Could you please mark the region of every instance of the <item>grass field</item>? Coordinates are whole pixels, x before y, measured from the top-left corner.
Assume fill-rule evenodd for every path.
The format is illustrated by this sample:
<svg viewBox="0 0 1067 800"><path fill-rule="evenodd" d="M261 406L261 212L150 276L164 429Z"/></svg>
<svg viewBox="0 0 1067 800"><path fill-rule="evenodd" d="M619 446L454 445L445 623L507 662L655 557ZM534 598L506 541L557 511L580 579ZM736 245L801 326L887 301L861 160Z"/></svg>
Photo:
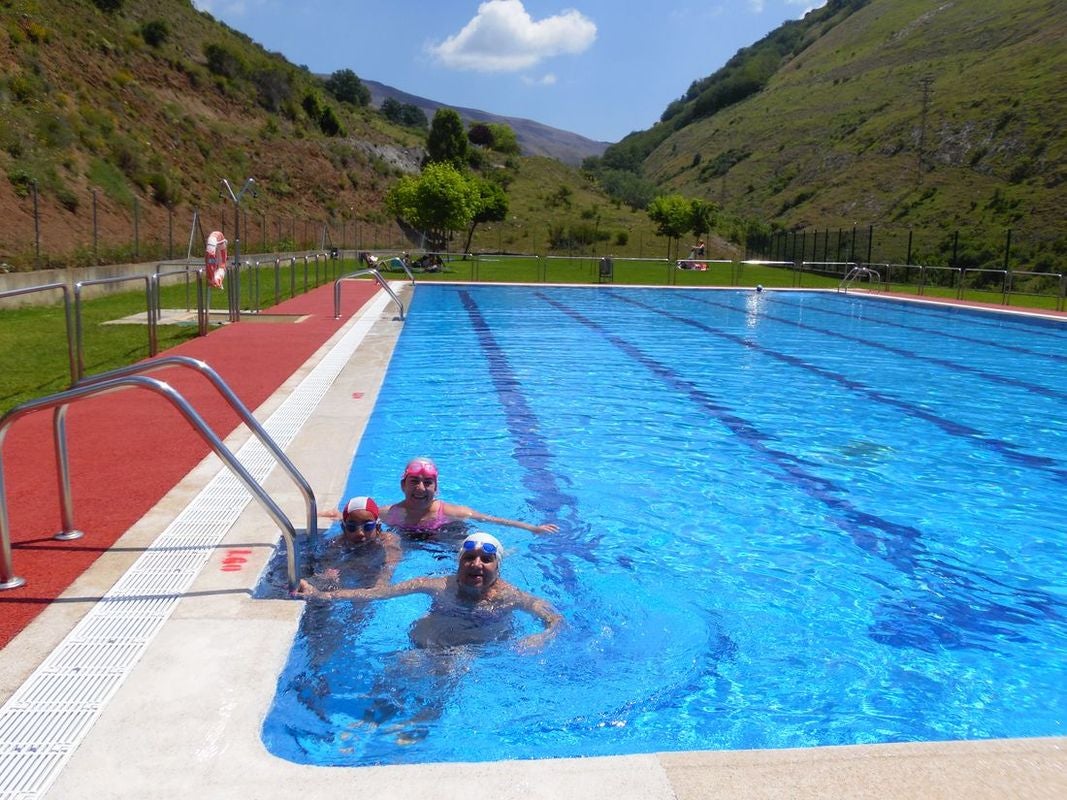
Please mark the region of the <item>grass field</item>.
<svg viewBox="0 0 1067 800"><path fill-rule="evenodd" d="M595 284L704 287L837 288L842 276L795 270L787 267L735 262L709 263L707 270L681 270L663 259L613 258L611 274L601 276L599 257L492 255L464 259L460 256L446 257L443 271L434 273L415 272L417 281L472 281L491 283ZM0 412L5 412L23 402L68 388L71 378L63 305L0 310ZM148 333L145 325L109 325L104 323L146 311L146 297L143 289L88 300L81 303L84 374L96 374L149 357ZM268 310L277 303L362 268L355 260L300 260L262 261L259 270L243 270L240 282L241 309ZM981 302L1054 310L1063 303L1057 295L1010 294L966 289L961 299ZM196 310L196 282L183 282L160 288L160 308ZM159 353L197 335L195 321L182 325L158 325ZM878 287L903 294L958 298L960 292L953 287L892 283ZM209 308L224 312L229 305L225 291L211 291ZM403 271L384 272L387 279L407 279ZM864 280L857 288L869 286Z"/></svg>

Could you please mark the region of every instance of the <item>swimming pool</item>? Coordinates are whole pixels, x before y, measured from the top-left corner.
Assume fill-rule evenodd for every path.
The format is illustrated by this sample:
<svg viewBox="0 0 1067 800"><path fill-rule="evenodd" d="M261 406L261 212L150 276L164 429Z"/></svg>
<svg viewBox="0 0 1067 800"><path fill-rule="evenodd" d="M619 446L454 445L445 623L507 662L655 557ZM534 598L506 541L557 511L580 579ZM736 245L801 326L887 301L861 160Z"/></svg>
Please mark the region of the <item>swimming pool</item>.
<svg viewBox="0 0 1067 800"><path fill-rule="evenodd" d="M408 456L429 453L441 468L440 496L501 516L560 523L560 535L540 537L511 529L494 530L509 548L502 575L522 588L550 599L568 620L564 632L539 655L519 655L503 642L439 657L410 649L406 629L427 607L423 598L308 608L262 733L270 752L302 763L356 765L1050 735L1064 734L1067 637L1064 540L1067 472L1067 326L1053 322L826 293L421 285L348 479L348 493L399 499L399 474ZM452 571L454 543L410 543L394 579Z"/></svg>

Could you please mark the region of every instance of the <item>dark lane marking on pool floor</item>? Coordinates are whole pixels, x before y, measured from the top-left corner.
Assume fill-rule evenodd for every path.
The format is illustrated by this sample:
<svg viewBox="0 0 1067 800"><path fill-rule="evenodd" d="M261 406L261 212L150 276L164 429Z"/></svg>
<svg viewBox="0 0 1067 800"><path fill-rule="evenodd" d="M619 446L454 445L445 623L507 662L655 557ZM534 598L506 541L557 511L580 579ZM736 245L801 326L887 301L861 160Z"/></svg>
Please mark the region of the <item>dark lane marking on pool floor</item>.
<svg viewBox="0 0 1067 800"><path fill-rule="evenodd" d="M992 327L1017 331L1024 331L1035 336L1050 338L1059 341L1067 341L1067 322L1061 322L1058 318L1042 317L1022 317L1008 314L1003 311L983 310L965 306L934 306L928 303L907 302L909 315L931 317L958 322L962 316L968 324L983 327ZM901 306L901 301L875 296L864 296L864 301L876 304L880 307ZM847 293L834 293L835 296L850 297ZM999 317L996 321L992 321L993 316Z"/></svg>
<svg viewBox="0 0 1067 800"><path fill-rule="evenodd" d="M490 326L470 293L461 289L458 294L467 313L481 349L488 363L490 377L505 413L506 425L513 442L515 457L523 471L523 484L533 495L531 502L535 509L543 515L543 519L558 519L576 530L582 526L577 511L578 503L576 498L560 489L551 466L552 457L548 443L539 435L539 420L529 405L505 352L493 334ZM568 589L575 589L577 579L567 561L557 557L555 564L565 571ZM568 552L594 560L591 550L587 549L584 553L576 546L581 540L572 535L565 538L570 545ZM569 514L561 515L562 509L569 509ZM549 535L546 539L560 538ZM561 549L557 555L564 555Z"/></svg>
<svg viewBox="0 0 1067 800"><path fill-rule="evenodd" d="M788 300L776 294L770 296L765 294L764 299L769 304L799 308L812 312L847 318L916 332L941 339L951 339L1033 357L1051 359L1067 363L1067 354L1044 353L1013 345L946 332L925 327L887 320L882 318L865 316L858 318L853 314L816 305L804 305Z"/></svg>
<svg viewBox="0 0 1067 800"><path fill-rule="evenodd" d="M1039 590L1009 585L980 572L987 586L984 590L966 569L949 564L931 554L924 544L922 532L914 526L896 523L858 508L842 496L848 492L833 482L807 472L794 455L765 445L771 438L750 422L734 414L730 408L668 366L654 359L632 343L574 309L540 292L534 295L576 322L594 331L676 391L687 397L709 413L745 444L785 473L786 480L830 510L829 520L863 550L886 561L911 579L920 590L919 595L910 601L910 607L934 618L944 618L963 629L978 632L989 631L993 620L1034 623L1063 619L1058 609L1065 605L1055 597ZM1028 617L1011 605L996 600L980 606L974 604L974 598L991 592L988 586L994 586L1010 595L1013 602L1026 605L1033 612Z"/></svg>
<svg viewBox="0 0 1067 800"><path fill-rule="evenodd" d="M1067 402L1067 393L1015 378L1011 378L956 362L932 356L927 356L912 350L900 348L863 338L858 338L817 326L799 322L765 313L759 315L766 319L864 346L885 351L912 360L929 362L954 372L972 375L984 380L1017 389L1021 389L1037 395ZM745 310L683 293L684 298L707 305L726 309L736 313L749 313Z"/></svg>
<svg viewBox="0 0 1067 800"><path fill-rule="evenodd" d="M942 417L913 404L884 393L841 374L810 363L798 357L770 349L737 335L727 333L700 322L615 293L609 293L616 299L687 325L819 376L874 401L900 410L909 416L929 422L951 435L973 441L993 450L1006 459L1031 469L1039 469L1053 476L1057 481L1067 483L1067 472L1055 458L1024 453L1010 443L996 438L968 425ZM689 298L702 303L719 306L740 313L747 313L742 310L698 298ZM781 320L768 315L768 319L798 325L788 320Z"/></svg>

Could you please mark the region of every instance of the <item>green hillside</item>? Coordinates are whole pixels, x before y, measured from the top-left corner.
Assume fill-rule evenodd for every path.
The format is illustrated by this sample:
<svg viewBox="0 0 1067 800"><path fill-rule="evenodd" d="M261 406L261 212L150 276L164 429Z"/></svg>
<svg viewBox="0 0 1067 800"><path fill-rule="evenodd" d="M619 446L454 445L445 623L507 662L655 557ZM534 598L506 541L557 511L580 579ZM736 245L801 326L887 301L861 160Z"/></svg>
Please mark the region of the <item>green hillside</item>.
<svg viewBox="0 0 1067 800"><path fill-rule="evenodd" d="M783 27L739 54L720 73L698 82L665 111L663 122L610 148L602 160L609 166L632 166L663 189L715 200L730 212L792 231L875 226L887 234L915 230L918 256L944 254L958 230L977 260L999 257L1008 228L1013 231L1013 253L1027 268L1067 268L1063 216L1065 202L1067 93L1067 4L1021 0L985 0L979 3L920 0L838 1Z"/></svg>
<svg viewBox="0 0 1067 800"><path fill-rule="evenodd" d="M332 96L324 81L196 9L186 0L0 0L0 173L0 258L23 265L34 243L33 188L38 192L45 265L87 261L95 213L101 245L130 241L134 223L142 245L172 236L188 238L193 209L199 208L204 228L232 228L233 205L221 195L223 177L240 187L249 175L257 180L258 197L247 205L253 239L295 243L327 222L381 222L381 199L405 160L416 167L425 135L392 124L374 110ZM96 260L133 256L116 246Z"/></svg>

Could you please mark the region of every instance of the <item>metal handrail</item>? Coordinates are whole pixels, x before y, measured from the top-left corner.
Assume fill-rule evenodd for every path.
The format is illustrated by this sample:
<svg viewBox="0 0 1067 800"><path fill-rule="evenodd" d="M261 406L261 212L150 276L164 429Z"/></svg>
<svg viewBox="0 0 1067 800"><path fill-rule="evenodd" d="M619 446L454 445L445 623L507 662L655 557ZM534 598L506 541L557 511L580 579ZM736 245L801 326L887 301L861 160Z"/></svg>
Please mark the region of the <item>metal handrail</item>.
<svg viewBox="0 0 1067 800"><path fill-rule="evenodd" d="M52 283L33 287L28 287L0 292L0 299L49 290L60 290L63 295L64 311L67 335L68 355L72 385L76 382L79 376L78 372L73 332L71 306L68 286L64 283Z"/></svg>
<svg viewBox="0 0 1067 800"><path fill-rule="evenodd" d="M205 293L204 289L205 277L203 267L191 271L188 266L183 270L175 270L163 272L157 271L152 275L153 285L153 300L155 307L157 324L161 317L160 278L181 275L185 275L188 283L188 276L192 273L196 275L197 287L197 312L198 336L205 336L208 331L209 316L205 304Z"/></svg>
<svg viewBox="0 0 1067 800"><path fill-rule="evenodd" d="M81 289L85 286L109 284L140 280L145 281L147 323L149 344L149 356L155 356L158 351L156 317L153 305L152 275L135 275L130 276L107 278L79 281L74 284L74 305L76 360L77 372L74 381L75 383L83 377L84 371L83 336L81 318Z"/></svg>
<svg viewBox="0 0 1067 800"><path fill-rule="evenodd" d="M405 310L403 304L382 276L379 271L373 268L366 268L340 277L334 281L334 319L341 319L341 309L340 305L341 299L341 282L372 274L378 283L389 295L399 308L400 320L405 320Z"/></svg>
<svg viewBox="0 0 1067 800"><path fill-rule="evenodd" d="M174 366L186 367L195 370L208 379L250 430L274 456L280 465L289 475L304 497L307 511L307 529L309 536L317 536L317 503L309 483L245 405L212 367L205 362L186 356L162 356L150 361L131 365L82 379L77 385L82 386L122 377L152 372ZM62 456L57 448L57 463L66 464L65 446Z"/></svg>
<svg viewBox="0 0 1067 800"><path fill-rule="evenodd" d="M21 404L0 417L0 589L14 588L25 584L25 579L14 574L11 558L10 529L3 475L2 448L8 430L17 419L39 410L64 407L74 401L88 397L107 394L129 388L143 388L156 392L171 402L239 479L279 526L287 547L287 573L290 589L296 589L298 582L298 556L294 544L296 533L291 521L255 480L183 396L168 384L153 378L135 375L80 385L65 391Z"/></svg>
<svg viewBox="0 0 1067 800"><path fill-rule="evenodd" d="M839 285L837 291L847 293L848 288L855 280L866 277L870 283L876 282L881 283L881 278L880 273L867 265L859 265L852 267L846 274Z"/></svg>

